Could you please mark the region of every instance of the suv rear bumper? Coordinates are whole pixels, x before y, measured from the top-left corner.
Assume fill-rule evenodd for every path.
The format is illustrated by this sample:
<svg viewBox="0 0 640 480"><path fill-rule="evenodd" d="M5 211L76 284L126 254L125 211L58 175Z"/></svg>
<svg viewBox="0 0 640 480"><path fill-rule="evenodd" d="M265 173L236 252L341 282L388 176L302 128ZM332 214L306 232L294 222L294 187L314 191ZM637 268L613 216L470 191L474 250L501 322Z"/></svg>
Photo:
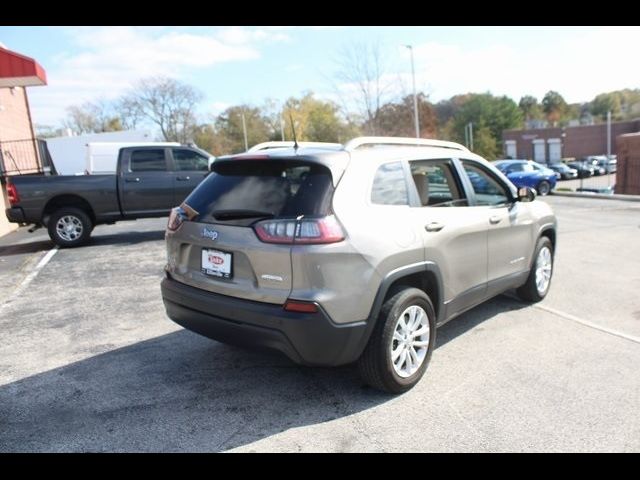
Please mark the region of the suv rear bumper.
<svg viewBox="0 0 640 480"><path fill-rule="evenodd" d="M352 323L344 326L333 323L325 312L320 308L318 313L301 313L285 311L281 305L277 305L235 298L206 291L181 283L166 277L161 284L162 295L167 314L173 321L190 330L221 342L252 347L265 347L281 351L293 361L300 364L322 366L335 366L355 362L362 352L367 331L365 322Z"/></svg>

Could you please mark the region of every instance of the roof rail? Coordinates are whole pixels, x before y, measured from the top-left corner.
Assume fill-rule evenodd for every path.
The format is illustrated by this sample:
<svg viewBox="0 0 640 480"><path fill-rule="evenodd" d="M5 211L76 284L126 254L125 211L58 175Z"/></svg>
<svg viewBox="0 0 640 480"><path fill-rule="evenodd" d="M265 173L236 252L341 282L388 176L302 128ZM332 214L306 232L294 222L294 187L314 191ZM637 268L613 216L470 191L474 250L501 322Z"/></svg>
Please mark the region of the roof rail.
<svg viewBox="0 0 640 480"><path fill-rule="evenodd" d="M270 141L257 144L247 150L247 152L253 152L270 149L279 148L294 148L294 141ZM298 147L309 147L330 148L335 149L342 148L342 145L337 143L321 142L306 142L298 142Z"/></svg>
<svg viewBox="0 0 640 480"><path fill-rule="evenodd" d="M414 138L406 137L358 137L351 140L344 145L344 149L348 151L352 151L364 146L372 145L391 146L406 146L429 147L434 147L445 148L468 152L469 150L462 145L454 142L431 139Z"/></svg>

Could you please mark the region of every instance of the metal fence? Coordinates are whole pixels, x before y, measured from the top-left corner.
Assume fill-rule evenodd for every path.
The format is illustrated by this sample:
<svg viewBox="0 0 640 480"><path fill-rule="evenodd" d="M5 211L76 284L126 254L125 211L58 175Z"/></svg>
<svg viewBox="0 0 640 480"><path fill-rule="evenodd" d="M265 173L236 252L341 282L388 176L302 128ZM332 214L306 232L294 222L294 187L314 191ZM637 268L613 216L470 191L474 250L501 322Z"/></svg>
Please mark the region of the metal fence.
<svg viewBox="0 0 640 480"><path fill-rule="evenodd" d="M22 139L18 140L4 141L0 142L0 175L14 175L40 173L44 171L42 160L42 154L41 150L42 146L38 140L34 139Z"/></svg>
<svg viewBox="0 0 640 480"><path fill-rule="evenodd" d="M612 163L599 167L595 165L584 165L584 168L578 170L573 164L568 166L577 170L578 176L572 179L559 179L556 186L556 191L571 191L576 192L608 194L618 193L616 190L616 185L618 181L618 176L617 165Z"/></svg>

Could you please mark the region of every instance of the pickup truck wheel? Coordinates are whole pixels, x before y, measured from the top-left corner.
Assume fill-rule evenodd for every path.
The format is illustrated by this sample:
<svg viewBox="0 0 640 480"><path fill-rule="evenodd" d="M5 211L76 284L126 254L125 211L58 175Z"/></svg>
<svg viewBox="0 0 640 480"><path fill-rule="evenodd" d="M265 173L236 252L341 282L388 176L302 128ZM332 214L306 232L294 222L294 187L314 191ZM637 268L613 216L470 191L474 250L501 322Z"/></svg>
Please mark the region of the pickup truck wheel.
<svg viewBox="0 0 640 480"><path fill-rule="evenodd" d="M394 394L403 393L416 385L426 371L435 342L435 313L431 300L422 290L407 287L394 295L384 303L368 344L358 362L358 368L364 381L372 387Z"/></svg>
<svg viewBox="0 0 640 480"><path fill-rule="evenodd" d="M87 213L80 209L72 207L62 207L54 212L50 217L48 227L48 232L52 241L63 248L67 248L79 246L87 242L93 228L93 224Z"/></svg>
<svg viewBox="0 0 640 480"><path fill-rule="evenodd" d="M553 269L553 246L548 237L542 237L538 240L534 254L534 260L529 275L525 284L516 290L519 297L523 300L529 302L539 302L547 295L550 285Z"/></svg>

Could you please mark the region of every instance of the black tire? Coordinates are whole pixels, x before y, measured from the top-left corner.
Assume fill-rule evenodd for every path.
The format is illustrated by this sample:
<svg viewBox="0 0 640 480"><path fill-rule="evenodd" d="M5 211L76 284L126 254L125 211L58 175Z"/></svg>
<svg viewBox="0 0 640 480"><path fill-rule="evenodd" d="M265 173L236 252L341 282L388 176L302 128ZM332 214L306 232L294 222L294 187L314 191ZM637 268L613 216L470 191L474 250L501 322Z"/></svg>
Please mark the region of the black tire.
<svg viewBox="0 0 640 480"><path fill-rule="evenodd" d="M551 190L551 187L549 182L545 180L542 180L538 185L537 190L539 195L541 196L545 196L549 194Z"/></svg>
<svg viewBox="0 0 640 480"><path fill-rule="evenodd" d="M517 295L524 301L535 303L540 301L545 298L550 288L552 278L554 263L554 253L553 246L549 238L542 236L538 241L536 247L530 272L526 282L516 290ZM541 250L545 247L549 249L551 256L551 276L548 284L546 288L543 292L540 292L537 287L536 280L537 260Z"/></svg>
<svg viewBox="0 0 640 480"><path fill-rule="evenodd" d="M48 224L48 232L50 237L53 242L62 248L71 248L83 245L87 242L91 234L93 227L93 223L90 217L84 210L73 207L62 207L57 210L50 216ZM75 230L65 233L58 232L58 225L66 216L66 223L70 222L75 226Z"/></svg>
<svg viewBox="0 0 640 480"><path fill-rule="evenodd" d="M396 394L403 393L415 386L424 374L428 366L435 343L436 332L435 325L435 311L429 297L421 290L415 288L407 287L392 295L383 305L370 339L362 355L358 361L358 369L364 382L373 387L386 392ZM396 325L401 314L412 305L420 306L427 314L429 326L429 336L427 350L421 365L413 374L405 378L397 374L394 368L391 356L391 349Z"/></svg>

